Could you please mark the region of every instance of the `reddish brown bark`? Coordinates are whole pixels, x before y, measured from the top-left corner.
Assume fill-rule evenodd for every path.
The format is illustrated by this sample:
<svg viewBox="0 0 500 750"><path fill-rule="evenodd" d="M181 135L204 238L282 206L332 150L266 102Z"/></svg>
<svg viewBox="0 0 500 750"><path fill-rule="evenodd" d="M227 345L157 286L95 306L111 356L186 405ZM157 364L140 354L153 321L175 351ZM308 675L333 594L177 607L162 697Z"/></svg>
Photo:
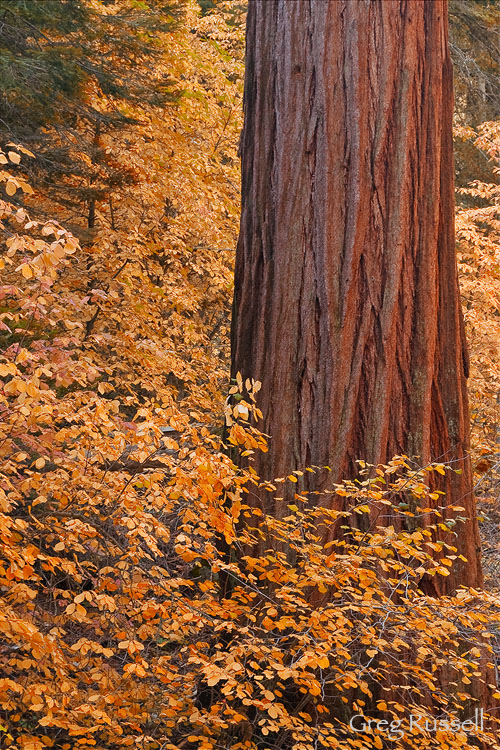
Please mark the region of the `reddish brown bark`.
<svg viewBox="0 0 500 750"><path fill-rule="evenodd" d="M331 466L333 474L317 477L318 486L356 474L356 458L378 463L404 452L423 464L431 460L453 461L462 474L446 473L447 503L465 506L469 521L460 528L459 548L469 561L447 579L450 590L458 583L477 585L481 579L478 538L468 452L467 356L459 298L454 240L452 124L452 72L447 43L447 0L250 0L248 7L244 130L242 138L242 216L236 263L231 370L262 381L260 429L271 435L269 453L257 456L255 468L267 480L311 464Z"/></svg>

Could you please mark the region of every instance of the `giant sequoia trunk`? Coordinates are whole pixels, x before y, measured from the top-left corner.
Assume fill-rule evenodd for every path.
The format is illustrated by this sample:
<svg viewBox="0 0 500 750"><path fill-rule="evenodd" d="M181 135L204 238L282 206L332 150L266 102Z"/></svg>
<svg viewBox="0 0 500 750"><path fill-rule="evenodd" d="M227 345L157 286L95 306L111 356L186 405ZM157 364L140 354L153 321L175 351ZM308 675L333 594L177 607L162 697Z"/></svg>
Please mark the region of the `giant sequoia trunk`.
<svg viewBox="0 0 500 750"><path fill-rule="evenodd" d="M232 371L261 381L262 431L271 435L268 453L256 457L255 469L267 480L311 464L330 466L333 471L316 477L318 488L355 474L358 457L377 464L401 453L416 456L421 464L438 459L463 470L442 479L448 504L465 505L470 520L460 528L459 548L469 561L447 579L449 590L459 583L478 585L481 575L468 450L467 356L458 289L454 239L452 124L452 70L447 46L447 0L249 0L242 150L242 220L237 252L232 340Z"/></svg>

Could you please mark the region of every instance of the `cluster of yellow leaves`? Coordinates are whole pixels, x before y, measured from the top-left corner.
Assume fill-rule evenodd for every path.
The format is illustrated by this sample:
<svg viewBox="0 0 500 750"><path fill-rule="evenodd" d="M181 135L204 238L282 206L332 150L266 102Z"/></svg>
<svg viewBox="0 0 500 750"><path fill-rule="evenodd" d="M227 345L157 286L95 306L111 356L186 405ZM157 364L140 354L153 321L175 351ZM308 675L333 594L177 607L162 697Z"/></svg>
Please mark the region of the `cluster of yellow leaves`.
<svg viewBox="0 0 500 750"><path fill-rule="evenodd" d="M72 469L60 461L47 473L27 466L21 476L12 471L0 494L0 630L2 634L0 696L5 745L15 748L106 749L127 747L261 750L276 745L296 749L381 747L383 735L376 732L361 738L348 727L353 713L401 721L406 734L391 745L396 748L466 748L465 734L435 734L408 728L409 714L467 717L479 698L495 692L493 671L500 610L500 601L492 595L462 589L455 598L433 599L420 594L422 576L444 575L455 558L452 533L448 542L433 543L433 523L440 523L439 509L432 510L425 470L413 470L404 456L383 467L362 466L365 479L336 486L335 492L351 499L352 512L336 512L298 495L279 520L252 506L252 487L261 484L254 474L237 470L224 454L216 452L209 435L190 431L190 448L183 461L128 477L95 467L81 451ZM359 531L349 521L349 513L367 513L380 506L393 515L394 525ZM241 432L248 434L248 446L254 446L254 432L233 420L227 437L241 446ZM403 532L400 517L433 518L425 527ZM324 546L325 528L346 523L344 537ZM497 747L494 724L488 724L478 737ZM251 552L264 537L268 548L256 558ZM406 509L412 497L417 504L412 512ZM442 472L441 464L427 469Z"/></svg>
<svg viewBox="0 0 500 750"><path fill-rule="evenodd" d="M205 428L191 429L188 423L222 414L222 389L228 352L227 321L231 298L231 266L236 236L239 189L236 143L240 124L242 67L216 41L226 29L226 44L241 44L241 29L227 26L225 12L201 19L196 1L186 2L184 24L167 37L158 76L167 73L184 91L184 97L160 114L152 107L129 106L130 129L104 136L96 145L134 175L134 185L114 203L97 204L95 226L87 231L85 225L59 209L58 221L35 221L29 215L53 215L54 207L43 193L35 194L20 175L21 155L32 157L21 145L12 144L0 158L4 200L0 204L3 247L0 297L0 599L2 642L0 649L1 698L0 740L18 748L131 745L140 736L148 746L148 731L156 737L164 716L153 702L175 681L177 701L188 703L190 682L167 654L199 627L191 603L183 609L181 592L190 591L192 559L213 553L213 528L230 536L233 523L217 507L229 460L214 459L213 440ZM151 647L158 662L157 689L149 690ZM96 99L92 104L105 115L114 102ZM192 523L202 517L205 529L193 537ZM151 473L140 469L152 456L157 469ZM184 459L180 476L169 452ZM164 437L166 429L181 437L178 442Z"/></svg>
<svg viewBox="0 0 500 750"><path fill-rule="evenodd" d="M477 181L459 191L456 227L460 280L470 353L471 365L469 391L471 400L473 448L477 471L482 476L492 468L498 459L500 412L500 347L500 189L498 184L485 184ZM494 174L499 174L500 152L500 122L484 122L477 130L461 127L456 129L456 137L471 142L490 163Z"/></svg>
<svg viewBox="0 0 500 750"><path fill-rule="evenodd" d="M86 225L85 216L75 220L74 209L58 208L58 220L81 239L81 250L59 280L60 287L79 295L87 306L78 317L84 325L76 345L99 371L101 394L129 403L126 411L132 418L138 406L162 409L168 420L177 411L196 413L193 419L211 421L221 412L229 351L228 325L232 291L232 267L239 215L239 165L237 145L241 122L243 63L228 52L241 43L242 27L226 23L229 11L222 5L218 13L200 18L197 0L185 2L183 22L177 31L157 35L164 47L162 58L155 63L155 76L169 79L174 90L182 93L179 101L161 109L147 103L119 104L124 115L132 120L132 126L96 135L95 151L112 161L117 172L129 174L131 179L107 199L96 202L92 228ZM86 94L104 117L116 104L90 90ZM55 206L41 193L31 205L52 217ZM76 160L82 156L76 136L72 145ZM51 134L56 145L61 136L54 130ZM99 189L99 178L95 177L91 187ZM64 175L59 190L64 189Z"/></svg>

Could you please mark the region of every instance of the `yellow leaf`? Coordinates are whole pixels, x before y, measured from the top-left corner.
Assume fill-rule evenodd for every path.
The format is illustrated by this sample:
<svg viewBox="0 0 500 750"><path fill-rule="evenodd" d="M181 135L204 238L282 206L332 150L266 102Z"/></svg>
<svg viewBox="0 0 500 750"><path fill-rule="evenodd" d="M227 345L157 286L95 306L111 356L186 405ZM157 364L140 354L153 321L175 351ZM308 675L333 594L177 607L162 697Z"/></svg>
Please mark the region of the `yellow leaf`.
<svg viewBox="0 0 500 750"><path fill-rule="evenodd" d="M5 189L8 196L12 196L16 194L17 187L16 183L12 180L8 180L6 184L6 188Z"/></svg>
<svg viewBox="0 0 500 750"><path fill-rule="evenodd" d="M15 364L10 362L8 363L4 363L0 364L0 377L4 377L9 375L13 375L17 373L17 369Z"/></svg>
<svg viewBox="0 0 500 750"><path fill-rule="evenodd" d="M20 160L20 155L12 151L8 151L8 156L11 162L15 164L19 164L21 159Z"/></svg>
<svg viewBox="0 0 500 750"><path fill-rule="evenodd" d="M21 268L21 272L24 278L28 279L32 278L33 274L32 270L28 264L24 264L19 268Z"/></svg>
<svg viewBox="0 0 500 750"><path fill-rule="evenodd" d="M30 737L25 740L22 740L22 746L23 750L43 750L43 746L42 742L38 739L34 737Z"/></svg>

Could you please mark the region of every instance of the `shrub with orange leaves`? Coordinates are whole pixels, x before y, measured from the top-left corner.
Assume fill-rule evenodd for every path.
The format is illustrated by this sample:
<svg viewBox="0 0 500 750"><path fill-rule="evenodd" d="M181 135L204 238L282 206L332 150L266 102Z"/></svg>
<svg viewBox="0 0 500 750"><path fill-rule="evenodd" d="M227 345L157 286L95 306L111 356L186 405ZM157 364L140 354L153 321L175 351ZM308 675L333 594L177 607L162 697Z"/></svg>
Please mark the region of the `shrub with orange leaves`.
<svg viewBox="0 0 500 750"><path fill-rule="evenodd" d="M177 439L165 445L160 411L142 407L135 422L125 423L116 399L108 399L94 385L101 371L76 348L75 332L83 327L77 316L86 300L59 284L61 276L80 247L55 221L39 224L8 202L1 203L3 229L8 233L2 322L13 341L2 354L0 529L1 733L4 745L21 750L117 749L124 747L248 750L383 747L387 739L383 727L396 721L399 738L389 740L394 748L466 748L466 731L435 731L411 725L411 716L468 719L480 695L497 691L493 681L500 600L491 594L462 590L453 598L432 600L418 590L423 575L446 575L454 560L453 527L461 518L441 524L449 533L449 543L436 544L400 499L408 493L428 515L426 470L412 467L404 456L385 467L362 466L359 480L338 485L334 491L351 499L351 513L369 515L374 504L395 516L395 525L347 531L342 539L324 547L322 527L343 522L343 514L332 509L327 495L323 506L298 495L279 521L245 500L259 480L251 470L237 469L207 428L191 428L180 414L169 419ZM258 416L258 383L237 381L233 388L236 404L228 407L228 443L248 454L266 448L264 439L247 421ZM496 748L495 726L487 722L474 736ZM354 714L379 723L361 735L351 727ZM270 541L268 553L255 558L248 554L257 537ZM397 532L398 515L413 516L416 529ZM127 465L126 442L136 447L134 470ZM270 492L296 475L267 484ZM427 470L448 470L442 464Z"/></svg>
<svg viewBox="0 0 500 750"><path fill-rule="evenodd" d="M500 511L498 496L500 460L500 320L499 316L500 302L499 286L500 278L500 223L499 206L500 190L498 185L476 181L458 191L458 203L456 219L457 240L460 280L471 362L469 388L472 422L472 457L477 478L476 490L481 500L481 512L484 567L488 584L496 588L500 568L498 552L499 545ZM500 122L484 122L478 129L460 127L456 129L456 137L466 141L478 152L494 174L498 174L500 154Z"/></svg>
<svg viewBox="0 0 500 750"><path fill-rule="evenodd" d="M456 224L460 277L468 336L471 352L471 376L470 393L472 405L474 448L478 462L480 455L495 455L498 451L500 418L498 393L500 388L499 359L500 324L498 312L500 307L499 283L500 277L500 224L499 209L500 189L498 185L482 183L477 181L458 191L459 204L457 211ZM500 122L484 122L476 131L471 128L456 128L456 136L471 142L491 164L494 172L498 174L500 155Z"/></svg>
<svg viewBox="0 0 500 750"><path fill-rule="evenodd" d="M35 371L30 357L16 364L13 350L10 361L20 372L3 372L3 464L0 524L1 731L6 746L25 750L124 747L262 750L278 746L291 749L384 747L389 723L399 728L392 748L456 748L469 746L466 731L425 729L424 717L462 721L471 717L486 689L498 697L493 680L500 600L491 594L461 589L454 598L431 599L418 590L423 575L446 575L454 560L453 525L460 522L460 507L446 525L450 542L434 543L430 527L418 529L418 518L431 512L442 527L438 512L429 510L427 472L450 470L440 465L417 469L403 456L382 467L361 466L360 479L334 487L334 492L351 498L350 512L333 511L327 494L321 506L298 494L279 521L245 500L259 480L251 470L238 470L205 429L183 432L178 454L157 457L165 466L126 475L101 466L90 446L117 453L121 447L115 444L116 415L95 397L93 433L76 407L72 423L68 412L58 413L60 431L54 430L51 462L29 459L17 444L37 406L43 407L53 372ZM247 395L239 381L237 407L228 407L228 442L249 453L264 447L263 437L247 424L250 415L258 415L255 382ZM368 515L374 505L393 515L396 523L360 532L347 523L351 513ZM151 418L134 435L144 461L156 426ZM344 521L349 528L343 539L323 547L323 527ZM495 727L487 721L473 736L496 749ZM259 536L269 541L269 552L255 559L247 553ZM353 715L379 724L362 735L352 729ZM396 531L398 516L411 516L417 527L411 531ZM400 498L410 495L419 507L411 513ZM293 474L266 487L296 480ZM486 674L492 684L478 690ZM38 377L36 393L27 386ZM19 379L26 387L7 387ZM410 726L412 715L423 718Z"/></svg>

